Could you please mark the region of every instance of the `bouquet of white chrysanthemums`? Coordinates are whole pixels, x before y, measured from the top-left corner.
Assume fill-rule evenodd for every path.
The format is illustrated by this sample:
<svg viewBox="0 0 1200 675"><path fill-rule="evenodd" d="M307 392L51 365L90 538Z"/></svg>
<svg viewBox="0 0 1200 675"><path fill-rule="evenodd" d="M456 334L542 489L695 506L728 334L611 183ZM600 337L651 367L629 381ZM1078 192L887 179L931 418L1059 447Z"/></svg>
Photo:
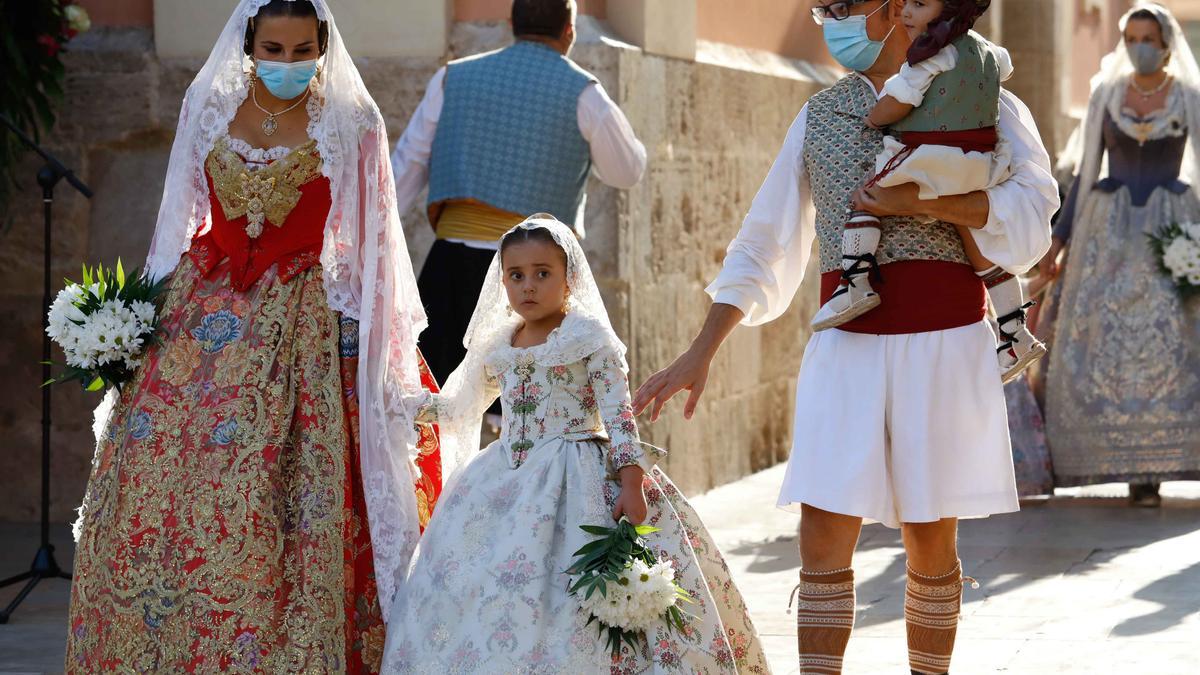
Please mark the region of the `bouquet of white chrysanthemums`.
<svg viewBox="0 0 1200 675"><path fill-rule="evenodd" d="M581 609L590 615L588 623L598 622L600 635L607 635L607 646L615 656L624 642L636 650L638 639L661 621L670 629L684 630L684 614L678 604L691 601L691 597L675 582L675 571L671 561L657 561L642 536L656 532L658 528L633 525L623 517L615 528L580 526L585 532L603 537L584 546L574 554L577 558L574 565L566 572L573 576L569 591L579 599Z"/></svg>
<svg viewBox="0 0 1200 675"><path fill-rule="evenodd" d="M99 265L94 271L84 266L81 283L69 282L49 307L47 335L62 348L66 357L66 371L45 384L79 380L88 391L97 391L110 386L119 386L131 378L146 347L157 339L157 310L155 301L164 286L163 282L154 283L144 278L135 270L127 276L119 260L116 269L106 269Z"/></svg>
<svg viewBox="0 0 1200 675"><path fill-rule="evenodd" d="M1150 235L1151 245L1157 256L1162 270L1172 278L1178 288L1187 295L1200 292L1200 223L1184 224L1171 223Z"/></svg>

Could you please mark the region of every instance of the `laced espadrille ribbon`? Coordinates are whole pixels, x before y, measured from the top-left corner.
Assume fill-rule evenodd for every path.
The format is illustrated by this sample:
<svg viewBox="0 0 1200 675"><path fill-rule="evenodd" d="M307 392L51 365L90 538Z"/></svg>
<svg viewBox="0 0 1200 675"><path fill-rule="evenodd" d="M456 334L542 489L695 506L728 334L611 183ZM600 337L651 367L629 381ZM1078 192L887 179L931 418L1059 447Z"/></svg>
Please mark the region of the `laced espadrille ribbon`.
<svg viewBox="0 0 1200 675"><path fill-rule="evenodd" d="M1003 326L1009 322L1017 320L1024 324L1027 319L1027 315L1026 311L1037 304L1036 300L1031 300L1026 303L1015 310L998 318L997 319L997 328L1001 339L1000 344L997 348L997 352L1000 353L1012 348L1018 340L1015 333L1011 333L1004 330Z"/></svg>

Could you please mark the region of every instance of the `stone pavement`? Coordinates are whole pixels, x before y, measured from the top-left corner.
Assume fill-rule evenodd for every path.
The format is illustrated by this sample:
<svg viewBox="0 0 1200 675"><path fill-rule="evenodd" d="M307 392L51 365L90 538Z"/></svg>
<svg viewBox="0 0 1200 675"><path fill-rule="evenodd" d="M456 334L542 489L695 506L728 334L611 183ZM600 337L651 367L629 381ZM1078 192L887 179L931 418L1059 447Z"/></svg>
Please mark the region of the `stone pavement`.
<svg viewBox="0 0 1200 675"><path fill-rule="evenodd" d="M1058 498L1027 503L1020 513L961 523L960 551L965 573L980 581L980 590L966 589L952 673L972 675L982 673L1102 675L1132 673L1183 675L1200 674L1200 483L1170 483L1163 486L1164 507L1158 511L1126 507L1124 485L1058 491ZM795 539L799 516L773 508L783 473L782 465L707 493L693 501L725 554L764 639L775 674L797 673L794 616L786 614L789 593L796 582L799 563ZM877 524L865 526L855 558L857 605L856 629L845 660L845 675L907 673L903 603L905 562L898 532Z"/></svg>
<svg viewBox="0 0 1200 675"><path fill-rule="evenodd" d="M967 589L953 671L957 674L1006 673L1025 675L1147 673L1177 675L1200 673L1200 483L1174 483L1164 486L1165 505L1160 511L1127 508L1122 485L1059 492L1059 498L1027 504L1021 513L962 523L961 549L965 572L981 581L981 590ZM796 673L794 620L785 610L799 568L795 542L798 516L773 508L784 467L777 467L710 492L693 500L727 557L765 641L776 675ZM858 590L857 629L847 654L846 675L907 673L902 610L904 563L898 532L873 524L865 527L855 562ZM45 581L0 631L0 674L60 672L65 640L65 618L69 591L66 581ZM37 526L0 524L0 576L25 570L37 538ZM53 536L62 565L71 563L69 529L58 524ZM16 591L12 587L0 590L0 604L6 604Z"/></svg>

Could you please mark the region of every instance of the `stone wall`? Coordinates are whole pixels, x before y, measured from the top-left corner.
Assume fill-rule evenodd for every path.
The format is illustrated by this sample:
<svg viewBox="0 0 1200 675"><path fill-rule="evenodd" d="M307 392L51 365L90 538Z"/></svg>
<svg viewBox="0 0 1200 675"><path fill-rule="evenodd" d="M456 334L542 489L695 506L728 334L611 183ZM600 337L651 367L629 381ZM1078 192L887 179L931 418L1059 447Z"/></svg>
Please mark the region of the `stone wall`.
<svg viewBox="0 0 1200 675"><path fill-rule="evenodd" d="M697 62L647 55L605 33L605 25L584 19L575 58L598 75L647 145L651 164L643 184L625 193L592 182L589 189L587 249L619 333L629 343L634 381L638 383L681 351L699 326L709 303L702 289L713 276L794 115L818 86L804 75L816 72L781 59L701 45ZM57 127L45 136L48 146L96 190L90 203L63 186L57 193L53 279L76 276L79 262L142 261L152 232L180 101L199 59L159 59L149 29L98 29L75 40L67 57L67 93ZM788 315L764 329L739 329L718 357L702 409L693 422L683 423L675 403L663 421L645 428L647 440L672 451L665 466L684 490L694 493L781 461L788 450L793 382L816 299L811 283ZM9 376L0 399L0 434L7 444L0 456L0 520L28 521L37 518L38 488L41 278L41 204L32 176L38 165L30 156L20 170L26 189L9 209L7 229L0 230L0 317L10 329L0 344L0 367ZM68 521L82 494L92 455L91 411L98 399L71 386L54 388L52 519ZM386 117L392 138L398 138L424 91L426 81L444 59L419 57L376 57L359 62L363 77ZM464 55L506 43L509 31L503 23L458 23L450 35L449 55ZM415 265L419 269L433 237L419 206L403 216Z"/></svg>

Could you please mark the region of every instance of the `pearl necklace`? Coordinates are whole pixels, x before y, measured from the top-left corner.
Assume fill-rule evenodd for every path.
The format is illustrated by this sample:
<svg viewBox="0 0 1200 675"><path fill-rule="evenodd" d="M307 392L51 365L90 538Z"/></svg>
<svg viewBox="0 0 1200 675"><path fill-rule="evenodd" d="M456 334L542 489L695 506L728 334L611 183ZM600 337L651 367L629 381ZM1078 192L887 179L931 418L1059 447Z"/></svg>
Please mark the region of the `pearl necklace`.
<svg viewBox="0 0 1200 675"><path fill-rule="evenodd" d="M1170 75L1166 75L1158 86L1150 90L1144 90L1137 84L1135 80L1131 78L1129 82L1130 87L1139 95L1141 96L1144 101L1149 99L1161 92L1168 86L1172 79Z"/></svg>
<svg viewBox="0 0 1200 675"><path fill-rule="evenodd" d="M257 100L255 82L251 82L252 103L267 116L260 125L265 135L269 137L276 133L278 126L277 117L287 113L296 108L307 100L309 92L307 89L304 95L289 107L279 112L273 113L262 106Z"/></svg>

